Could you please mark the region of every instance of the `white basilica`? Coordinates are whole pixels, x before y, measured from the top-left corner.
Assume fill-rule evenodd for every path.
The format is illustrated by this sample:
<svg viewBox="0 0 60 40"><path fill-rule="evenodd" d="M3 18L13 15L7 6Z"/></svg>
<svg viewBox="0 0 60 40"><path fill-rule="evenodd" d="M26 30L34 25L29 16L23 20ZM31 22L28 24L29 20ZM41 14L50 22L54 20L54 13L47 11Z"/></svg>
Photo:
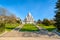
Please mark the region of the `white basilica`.
<svg viewBox="0 0 60 40"><path fill-rule="evenodd" d="M29 11L28 15L27 15L22 23L25 24L25 23L28 24L29 23L30 24L34 23L34 21L33 17Z"/></svg>

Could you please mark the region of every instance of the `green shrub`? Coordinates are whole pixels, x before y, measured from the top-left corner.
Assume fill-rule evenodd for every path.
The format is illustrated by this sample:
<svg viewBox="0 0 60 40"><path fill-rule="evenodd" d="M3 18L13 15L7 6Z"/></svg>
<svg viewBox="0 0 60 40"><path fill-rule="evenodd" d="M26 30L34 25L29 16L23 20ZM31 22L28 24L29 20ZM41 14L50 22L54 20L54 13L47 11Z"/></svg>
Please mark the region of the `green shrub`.
<svg viewBox="0 0 60 40"><path fill-rule="evenodd" d="M43 24L47 26L52 25L53 25L53 22L47 19L44 19L43 22Z"/></svg>
<svg viewBox="0 0 60 40"><path fill-rule="evenodd" d="M0 23L0 33L4 32L5 30L5 24L4 23Z"/></svg>

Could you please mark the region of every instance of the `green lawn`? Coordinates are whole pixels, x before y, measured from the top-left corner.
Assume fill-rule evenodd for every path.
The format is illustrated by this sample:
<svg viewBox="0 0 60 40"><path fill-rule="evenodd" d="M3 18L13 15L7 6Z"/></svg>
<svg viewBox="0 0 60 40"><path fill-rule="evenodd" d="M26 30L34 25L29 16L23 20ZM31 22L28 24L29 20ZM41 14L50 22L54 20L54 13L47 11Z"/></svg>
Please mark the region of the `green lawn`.
<svg viewBox="0 0 60 40"><path fill-rule="evenodd" d="M17 23L15 24L5 24L5 29L6 31L10 31L20 25Z"/></svg>
<svg viewBox="0 0 60 40"><path fill-rule="evenodd" d="M33 24L26 24L22 27L21 31L38 31L38 28Z"/></svg>
<svg viewBox="0 0 60 40"><path fill-rule="evenodd" d="M42 24L38 24L39 26L43 28L49 30L47 31L51 31L55 29L55 26L54 25L46 26Z"/></svg>

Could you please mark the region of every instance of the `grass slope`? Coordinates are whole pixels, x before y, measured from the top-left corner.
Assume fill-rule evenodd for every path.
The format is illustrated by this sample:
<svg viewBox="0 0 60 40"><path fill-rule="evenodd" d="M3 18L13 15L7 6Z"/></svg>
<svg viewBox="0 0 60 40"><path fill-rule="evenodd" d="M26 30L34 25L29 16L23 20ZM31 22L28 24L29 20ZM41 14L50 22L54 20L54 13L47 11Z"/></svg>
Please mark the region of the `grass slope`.
<svg viewBox="0 0 60 40"><path fill-rule="evenodd" d="M51 31L55 29L55 26L54 25L46 26L42 24L39 24L37 25L43 28L49 30L47 31Z"/></svg>
<svg viewBox="0 0 60 40"><path fill-rule="evenodd" d="M38 28L33 24L26 24L22 27L21 31L38 31Z"/></svg>
<svg viewBox="0 0 60 40"><path fill-rule="evenodd" d="M5 29L6 31L10 31L20 25L17 23L15 24L5 24Z"/></svg>

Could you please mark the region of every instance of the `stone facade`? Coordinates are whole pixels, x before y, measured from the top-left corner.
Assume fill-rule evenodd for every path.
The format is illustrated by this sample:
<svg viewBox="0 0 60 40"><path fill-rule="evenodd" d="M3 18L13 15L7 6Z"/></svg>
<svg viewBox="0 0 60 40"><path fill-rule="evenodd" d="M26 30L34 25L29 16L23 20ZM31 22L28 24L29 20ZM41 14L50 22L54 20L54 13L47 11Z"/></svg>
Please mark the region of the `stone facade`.
<svg viewBox="0 0 60 40"><path fill-rule="evenodd" d="M23 23L29 24L27 23L31 24L35 22L34 21L33 17L30 12L29 12L27 16L25 18Z"/></svg>

